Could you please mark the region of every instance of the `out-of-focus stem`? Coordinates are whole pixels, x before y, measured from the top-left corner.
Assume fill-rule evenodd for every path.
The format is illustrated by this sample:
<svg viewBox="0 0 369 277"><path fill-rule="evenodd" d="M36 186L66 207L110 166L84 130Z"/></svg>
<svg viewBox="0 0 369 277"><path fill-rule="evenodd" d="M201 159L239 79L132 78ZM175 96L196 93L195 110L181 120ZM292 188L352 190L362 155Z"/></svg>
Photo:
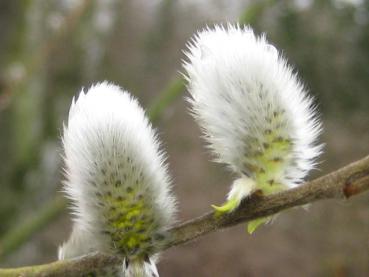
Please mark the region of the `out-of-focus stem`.
<svg viewBox="0 0 369 277"><path fill-rule="evenodd" d="M1 238L0 243L0 259L11 253L21 245L28 240L30 236L40 230L51 221L57 217L60 213L66 206L66 199L57 196L54 200L48 203L41 209L39 213L27 219L16 226L9 231Z"/></svg>
<svg viewBox="0 0 369 277"><path fill-rule="evenodd" d="M154 122L158 121L164 110L170 104L180 95L182 94L185 88L185 81L181 78L177 78L168 84L166 88L159 95L151 105L148 110L148 113L150 118L152 122Z"/></svg>

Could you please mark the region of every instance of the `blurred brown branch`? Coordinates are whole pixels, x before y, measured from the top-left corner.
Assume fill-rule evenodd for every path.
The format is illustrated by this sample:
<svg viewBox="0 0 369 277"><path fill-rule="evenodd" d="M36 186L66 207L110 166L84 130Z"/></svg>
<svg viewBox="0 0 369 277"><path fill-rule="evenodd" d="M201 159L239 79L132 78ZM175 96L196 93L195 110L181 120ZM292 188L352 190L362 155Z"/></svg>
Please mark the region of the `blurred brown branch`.
<svg viewBox="0 0 369 277"><path fill-rule="evenodd" d="M286 209L326 199L346 199L369 190L369 155L338 170L309 182L299 187L276 194L265 197L254 195L242 203L240 207L234 212L230 214L222 216L218 216L212 212L178 225L170 230L171 238L167 243L163 250L178 245L188 242L208 233L261 217L272 215ZM118 276L119 268L122 262L118 257L108 256L94 253L94 254L71 260L53 262L49 264L19 268L11 269L0 269L0 276L107 276Z"/></svg>

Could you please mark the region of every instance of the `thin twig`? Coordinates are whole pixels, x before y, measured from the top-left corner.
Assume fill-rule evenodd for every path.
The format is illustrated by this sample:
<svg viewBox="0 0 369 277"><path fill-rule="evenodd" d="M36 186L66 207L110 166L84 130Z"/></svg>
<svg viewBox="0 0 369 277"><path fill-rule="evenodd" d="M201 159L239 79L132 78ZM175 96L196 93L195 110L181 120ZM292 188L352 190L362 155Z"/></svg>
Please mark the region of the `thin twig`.
<svg viewBox="0 0 369 277"><path fill-rule="evenodd" d="M199 217L176 226L169 231L171 238L163 249L186 243L206 234L215 231L258 218L271 215L286 209L325 199L346 199L369 190L369 155L338 170L307 183L299 187L276 194L263 197L255 195L244 201L236 211L230 214L223 216L218 216L211 212ZM24 276L22 277L34 276L118 276L121 260L117 257L108 256L94 253L94 254L71 260L53 262L49 264L19 268L11 269L0 269L0 277Z"/></svg>

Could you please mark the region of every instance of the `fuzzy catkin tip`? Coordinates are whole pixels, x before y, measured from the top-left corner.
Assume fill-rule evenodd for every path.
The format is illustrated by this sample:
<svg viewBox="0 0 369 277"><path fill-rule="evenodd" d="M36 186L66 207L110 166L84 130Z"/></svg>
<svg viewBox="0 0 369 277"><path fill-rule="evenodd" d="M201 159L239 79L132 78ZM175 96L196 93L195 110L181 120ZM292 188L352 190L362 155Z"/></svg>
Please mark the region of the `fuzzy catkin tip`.
<svg viewBox="0 0 369 277"><path fill-rule="evenodd" d="M228 213L233 211L239 206L241 201L246 197L256 190L257 186L254 180L248 177L244 176L243 177L238 179L233 182L232 187L228 195L227 200L221 207L213 205L212 206L217 212L222 213Z"/></svg>

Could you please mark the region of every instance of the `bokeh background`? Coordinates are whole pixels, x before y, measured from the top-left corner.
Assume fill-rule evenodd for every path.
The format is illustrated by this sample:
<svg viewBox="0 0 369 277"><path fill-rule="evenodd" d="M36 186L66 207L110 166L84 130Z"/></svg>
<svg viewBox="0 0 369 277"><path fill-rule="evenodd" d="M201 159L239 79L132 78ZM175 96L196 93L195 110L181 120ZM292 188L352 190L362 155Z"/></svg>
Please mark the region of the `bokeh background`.
<svg viewBox="0 0 369 277"><path fill-rule="evenodd" d="M80 89L98 81L110 80L131 91L150 112L169 156L170 168L179 202L179 220L187 220L210 210L210 204L222 203L233 176L221 165L212 163L200 137L200 130L189 115L184 97L187 93L180 78L182 53L187 41L195 31L206 26L229 21L249 24L259 33L265 32L268 39L283 52L302 77L304 82L316 99L324 126L321 141L326 144L319 168L309 178L319 176L369 154L369 0L338 0L252 1L230 0L207 1L185 0L44 0L12 1L0 0L0 267L12 267L44 263L56 260L57 246L69 236L71 223L61 191L62 170L60 133L72 98ZM274 224L260 228L254 235L248 235L243 225L206 236L192 243L174 248L165 252L158 268L162 276L369 276L369 195L365 194L348 201L329 201L313 204L308 211L295 209L283 213Z"/></svg>

